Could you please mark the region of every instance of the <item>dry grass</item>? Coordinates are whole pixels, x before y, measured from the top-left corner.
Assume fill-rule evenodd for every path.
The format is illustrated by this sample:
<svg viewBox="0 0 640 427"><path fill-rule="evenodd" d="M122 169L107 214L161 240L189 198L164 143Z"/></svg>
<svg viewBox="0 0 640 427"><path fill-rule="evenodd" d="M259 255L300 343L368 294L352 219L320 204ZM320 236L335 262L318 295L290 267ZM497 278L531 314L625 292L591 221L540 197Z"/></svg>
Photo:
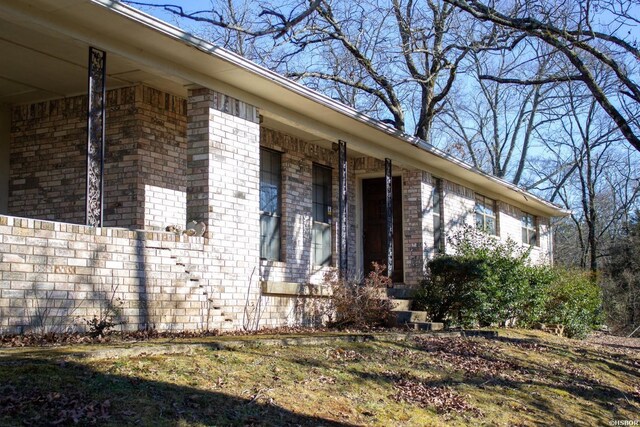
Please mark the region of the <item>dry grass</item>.
<svg viewBox="0 0 640 427"><path fill-rule="evenodd" d="M327 345L279 347L262 346L219 351L205 346L217 338L198 340L204 345L191 354L155 355L102 359L78 357L78 352L88 351L90 347L35 349L8 349L0 351L0 425L96 424L101 425L364 425L394 426L433 425L527 425L608 424L615 420L640 420L640 353L633 343L608 340L580 342L527 331L501 331L501 339L423 338L400 342L335 343Z"/></svg>

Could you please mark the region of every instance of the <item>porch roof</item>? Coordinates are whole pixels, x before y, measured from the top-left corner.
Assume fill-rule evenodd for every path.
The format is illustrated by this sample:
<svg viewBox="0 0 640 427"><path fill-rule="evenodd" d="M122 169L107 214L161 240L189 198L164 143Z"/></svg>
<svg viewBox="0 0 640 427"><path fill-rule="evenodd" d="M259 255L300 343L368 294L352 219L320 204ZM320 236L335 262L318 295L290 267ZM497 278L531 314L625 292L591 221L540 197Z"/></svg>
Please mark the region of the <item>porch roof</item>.
<svg viewBox="0 0 640 427"><path fill-rule="evenodd" d="M346 140L350 149L378 158L392 158L395 164L427 170L435 175L458 183L487 196L510 203L532 213L548 216L563 216L568 212L505 181L482 172L419 139L400 132L349 107L226 50L211 44L147 14L112 0L23 0L0 3L0 54L4 61L0 77L0 103L21 103L84 93L86 89L86 47L90 45L108 51L108 88L142 82L185 97L189 85L200 85L228 94L258 107L265 120L307 135L307 139L330 141Z"/></svg>

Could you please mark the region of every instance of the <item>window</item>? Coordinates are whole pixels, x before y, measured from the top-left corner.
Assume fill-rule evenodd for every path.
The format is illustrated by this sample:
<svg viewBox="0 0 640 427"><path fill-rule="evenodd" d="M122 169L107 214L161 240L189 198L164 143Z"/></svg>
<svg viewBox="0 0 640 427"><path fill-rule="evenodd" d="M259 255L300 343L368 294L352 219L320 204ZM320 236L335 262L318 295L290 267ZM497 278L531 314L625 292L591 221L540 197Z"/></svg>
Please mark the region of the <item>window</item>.
<svg viewBox="0 0 640 427"><path fill-rule="evenodd" d="M281 154L261 147L260 152L260 258L268 260L280 260L280 249L281 239L280 235L281 217Z"/></svg>
<svg viewBox="0 0 640 427"><path fill-rule="evenodd" d="M475 214L475 223L477 228L491 235L497 235L496 201L481 195L476 195Z"/></svg>
<svg viewBox="0 0 640 427"><path fill-rule="evenodd" d="M444 221L443 184L442 179L436 178L432 193L433 209L432 213L433 217L434 243L434 249L436 253L444 253L445 248L444 233Z"/></svg>
<svg viewBox="0 0 640 427"><path fill-rule="evenodd" d="M537 218L533 215L523 212L521 218L522 240L523 243L535 246L539 245L538 244L538 235Z"/></svg>
<svg viewBox="0 0 640 427"><path fill-rule="evenodd" d="M332 170L326 167L314 164L313 166L312 197L313 211L312 252L314 265L325 266L331 265L332 260L331 229L331 224L332 206L331 202Z"/></svg>

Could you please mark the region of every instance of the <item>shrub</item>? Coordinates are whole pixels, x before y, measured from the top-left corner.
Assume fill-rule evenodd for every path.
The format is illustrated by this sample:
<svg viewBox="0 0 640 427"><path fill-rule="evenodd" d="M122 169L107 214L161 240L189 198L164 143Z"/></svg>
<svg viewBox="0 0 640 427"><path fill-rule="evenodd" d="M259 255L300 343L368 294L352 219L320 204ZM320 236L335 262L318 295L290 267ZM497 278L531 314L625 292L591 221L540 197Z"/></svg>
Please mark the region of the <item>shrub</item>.
<svg viewBox="0 0 640 427"><path fill-rule="evenodd" d="M428 275L422 282L414 301L414 308L426 311L432 320L454 322L466 326L516 323L520 326L530 327L535 323L558 323L564 325L566 335L572 337L582 337L601 321L601 299L599 287L587 273L561 270L546 266L530 266L528 259L528 250L511 241L503 242L469 227L461 230L450 239L457 255L444 255L427 262Z"/></svg>
<svg viewBox="0 0 640 427"><path fill-rule="evenodd" d="M600 287L588 272L572 270L564 270L556 269L554 279L547 289L548 300L545 305L545 309L539 319L543 323L557 323L565 326L565 335L570 337L583 338L593 329L602 323L602 300Z"/></svg>
<svg viewBox="0 0 640 427"><path fill-rule="evenodd" d="M125 322L121 320L122 314L122 308L125 302L120 298L116 297L117 286L112 289L112 291L110 299L101 303L99 312L90 319L84 318L84 321L88 328L87 334L93 338L104 337L109 334L114 326L123 325Z"/></svg>
<svg viewBox="0 0 640 427"><path fill-rule="evenodd" d="M350 327L359 328L367 328L386 324L390 317L392 305L386 294L386 290L392 283L390 278L383 274L387 267L374 263L372 271L367 275L362 283L338 278L333 272L326 279L332 290L332 294L329 300L329 326L340 328Z"/></svg>
<svg viewBox="0 0 640 427"><path fill-rule="evenodd" d="M467 305L464 311L460 317L464 324L477 324L484 326L495 324L504 324L520 316L526 301L530 298L528 276L528 260L529 250L522 247L510 239L505 242L501 242L496 238L471 227L464 227L449 237L451 245L459 257L468 261L472 260L480 265L480 276L473 283L471 305Z"/></svg>
<svg viewBox="0 0 640 427"><path fill-rule="evenodd" d="M482 275L482 261L478 259L468 259L461 257L444 255L431 260L428 264L430 275L422 281L419 289L414 297L414 309L426 311L429 317L435 322L444 322L449 316L462 321L462 317L469 307L474 305L475 290Z"/></svg>
<svg viewBox="0 0 640 427"><path fill-rule="evenodd" d="M529 266L523 271L526 276L527 286L523 294L523 298L520 302L518 311L515 314L518 326L529 328L540 321L541 316L545 313L549 299L548 289L550 288L557 277L556 270L548 266Z"/></svg>

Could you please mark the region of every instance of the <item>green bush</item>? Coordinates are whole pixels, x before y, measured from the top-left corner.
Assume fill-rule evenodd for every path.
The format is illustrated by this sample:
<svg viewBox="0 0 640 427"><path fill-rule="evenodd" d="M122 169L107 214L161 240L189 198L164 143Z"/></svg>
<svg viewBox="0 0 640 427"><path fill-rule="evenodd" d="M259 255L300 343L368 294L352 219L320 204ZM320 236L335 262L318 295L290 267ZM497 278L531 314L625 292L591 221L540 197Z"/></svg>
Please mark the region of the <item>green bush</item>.
<svg viewBox="0 0 640 427"><path fill-rule="evenodd" d="M487 326L493 324L503 324L519 316L529 298L528 265L529 250L522 247L512 240L501 242L496 238L473 228L469 227L460 230L449 239L457 255L467 260L479 261L481 268L481 277L476 281L473 291L473 306L468 306L461 317L465 324L477 324L481 326Z"/></svg>
<svg viewBox="0 0 640 427"><path fill-rule="evenodd" d="M546 291L548 298L544 311L539 318L541 323L557 323L565 326L565 335L570 337L583 338L592 330L602 323L602 300L600 287L588 272L572 270L564 270L556 269L554 279Z"/></svg>
<svg viewBox="0 0 640 427"><path fill-rule="evenodd" d="M426 311L432 320L443 323L450 316L462 322L462 313L466 312L467 308L474 305L474 291L477 286L477 282L482 276L482 261L478 259L467 259L460 257L444 255L431 260L428 265L430 273L429 277L423 280L419 289L414 297L414 309Z"/></svg>
<svg viewBox="0 0 640 427"><path fill-rule="evenodd" d="M503 242L471 228L464 228L450 239L457 255L444 255L427 262L428 275L422 282L414 301L414 308L426 311L432 320L459 324L463 326L483 326L515 323L519 326L530 327L536 323L559 323L564 325L567 336L582 337L601 321L601 298L599 288L587 274L576 272L568 272L546 266L530 266L528 259L529 251L512 241Z"/></svg>
<svg viewBox="0 0 640 427"><path fill-rule="evenodd" d="M558 276L554 268L547 266L528 266L525 270L527 283L527 287L523 295L523 299L520 303L519 310L516 314L517 325L521 327L529 328L538 323L546 311L550 297L548 291Z"/></svg>

